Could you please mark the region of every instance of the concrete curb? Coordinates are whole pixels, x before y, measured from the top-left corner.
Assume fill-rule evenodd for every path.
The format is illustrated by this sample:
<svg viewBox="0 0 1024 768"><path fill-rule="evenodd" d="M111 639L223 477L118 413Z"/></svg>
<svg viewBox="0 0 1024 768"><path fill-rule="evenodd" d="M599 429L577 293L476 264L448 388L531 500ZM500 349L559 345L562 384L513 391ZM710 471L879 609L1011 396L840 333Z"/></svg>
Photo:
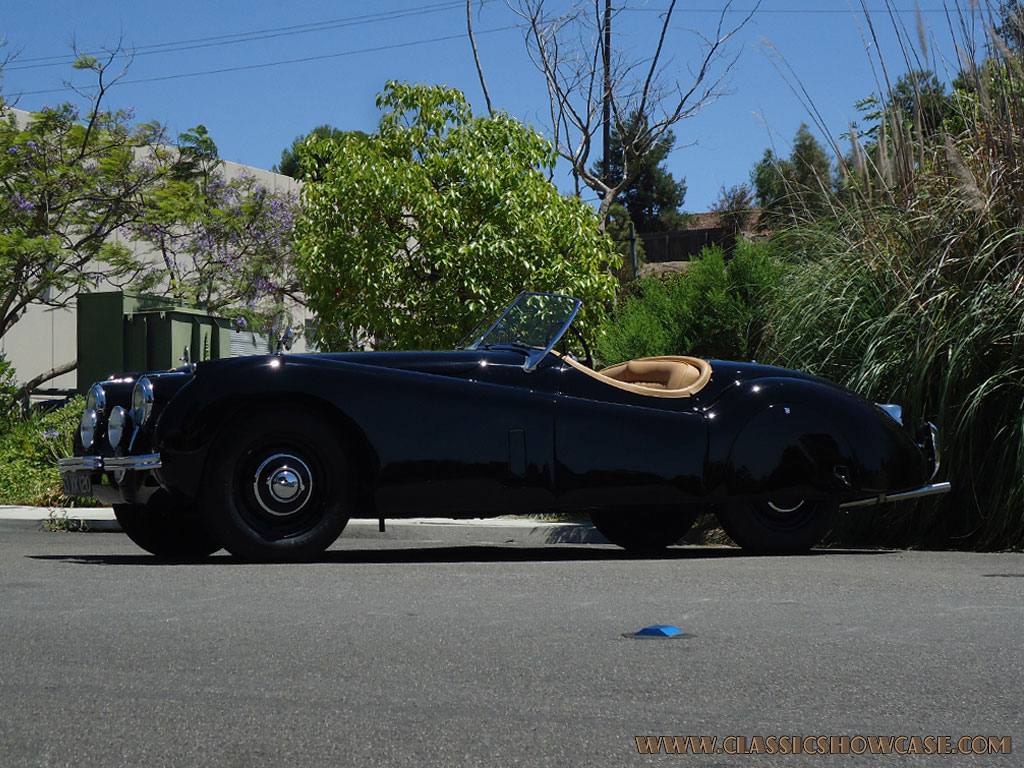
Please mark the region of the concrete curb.
<svg viewBox="0 0 1024 768"><path fill-rule="evenodd" d="M514 517L459 520L444 518L417 518L386 521L386 532L380 533L377 520L352 520L346 527L341 538L366 539L371 538L463 544L479 543L592 544L608 544L607 540L588 522L550 522ZM45 530L46 523L51 519L59 523L81 524L87 532L122 532L111 508L52 508L0 505L0 530Z"/></svg>
<svg viewBox="0 0 1024 768"><path fill-rule="evenodd" d="M51 520L58 524L82 525L89 532L120 532L121 528L117 522L112 509L108 507L94 508L81 508L37 507L0 505L0 530L45 530L46 523Z"/></svg>

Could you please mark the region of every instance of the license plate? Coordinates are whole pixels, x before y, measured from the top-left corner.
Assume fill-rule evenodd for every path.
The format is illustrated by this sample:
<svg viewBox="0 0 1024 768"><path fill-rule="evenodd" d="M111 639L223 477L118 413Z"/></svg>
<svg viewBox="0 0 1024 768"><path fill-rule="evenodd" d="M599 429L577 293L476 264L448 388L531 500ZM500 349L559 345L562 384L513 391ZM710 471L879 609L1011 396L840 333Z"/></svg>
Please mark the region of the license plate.
<svg viewBox="0 0 1024 768"><path fill-rule="evenodd" d="M90 474L83 472L74 472L61 474L63 490L69 496L76 496L87 497L92 495L92 482Z"/></svg>

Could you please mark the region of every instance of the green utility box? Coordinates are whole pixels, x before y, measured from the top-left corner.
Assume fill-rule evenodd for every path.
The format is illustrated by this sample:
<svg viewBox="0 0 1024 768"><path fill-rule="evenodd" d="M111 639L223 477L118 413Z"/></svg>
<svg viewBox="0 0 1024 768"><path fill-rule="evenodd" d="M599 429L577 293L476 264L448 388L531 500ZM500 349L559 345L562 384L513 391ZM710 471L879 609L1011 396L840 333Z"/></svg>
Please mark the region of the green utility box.
<svg viewBox="0 0 1024 768"><path fill-rule="evenodd" d="M187 307L177 300L120 291L95 293L80 293L77 298L78 391L85 392L92 383L118 373L163 370L179 367L186 347L193 362L230 356L231 325L229 320L212 316L202 310Z"/></svg>

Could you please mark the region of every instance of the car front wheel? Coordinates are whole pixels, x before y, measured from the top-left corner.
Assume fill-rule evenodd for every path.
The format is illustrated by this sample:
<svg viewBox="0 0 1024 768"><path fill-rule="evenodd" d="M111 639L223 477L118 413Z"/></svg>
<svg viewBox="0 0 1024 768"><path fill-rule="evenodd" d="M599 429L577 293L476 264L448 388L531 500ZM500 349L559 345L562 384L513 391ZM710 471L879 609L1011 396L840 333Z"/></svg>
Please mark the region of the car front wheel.
<svg viewBox="0 0 1024 768"><path fill-rule="evenodd" d="M831 500L812 500L780 498L733 505L719 511L718 515L723 528L736 544L752 554L769 555L804 554L823 539L833 526L838 514L838 502Z"/></svg>
<svg viewBox="0 0 1024 768"><path fill-rule="evenodd" d="M317 556L335 541L347 523L351 484L349 462L342 446L322 418L300 408L278 408L246 419L226 427L212 446L205 482L202 509L208 529L234 555L251 561L301 561Z"/></svg>
<svg viewBox="0 0 1024 768"><path fill-rule="evenodd" d="M610 542L634 553L645 554L655 554L676 543L689 531L697 517L698 510L684 509L668 509L595 512L591 513L591 520L598 531Z"/></svg>
<svg viewBox="0 0 1024 768"><path fill-rule="evenodd" d="M196 560L204 558L222 548L220 542L208 532L200 519L190 510L175 509L156 499L148 505L128 504L113 504L114 514L121 528L134 543L148 552L159 557L187 560Z"/></svg>

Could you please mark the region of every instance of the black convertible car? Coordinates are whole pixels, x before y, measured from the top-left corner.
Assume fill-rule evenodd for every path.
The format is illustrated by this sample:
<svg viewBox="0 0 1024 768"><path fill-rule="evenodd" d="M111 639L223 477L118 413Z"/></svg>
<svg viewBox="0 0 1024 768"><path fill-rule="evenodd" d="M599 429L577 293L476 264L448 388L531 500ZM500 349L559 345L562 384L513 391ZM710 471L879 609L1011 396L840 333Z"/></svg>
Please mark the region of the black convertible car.
<svg viewBox="0 0 1024 768"><path fill-rule="evenodd" d="M714 511L735 543L756 554L802 553L821 540L841 509L945 492L950 484L933 482L940 463L935 427L906 430L897 406L877 406L830 382L806 374L768 366L676 356L632 360L597 371L574 323L581 301L558 294L523 293L496 319L455 351L276 355L201 362L171 371L124 376L92 385L75 444L75 456L59 461L65 491L110 502L124 531L142 548L161 557L196 558L223 549L248 560L293 560L313 557L334 542L350 518L475 517L547 512L587 512L607 539L632 551L657 551L680 540L701 511Z"/></svg>

